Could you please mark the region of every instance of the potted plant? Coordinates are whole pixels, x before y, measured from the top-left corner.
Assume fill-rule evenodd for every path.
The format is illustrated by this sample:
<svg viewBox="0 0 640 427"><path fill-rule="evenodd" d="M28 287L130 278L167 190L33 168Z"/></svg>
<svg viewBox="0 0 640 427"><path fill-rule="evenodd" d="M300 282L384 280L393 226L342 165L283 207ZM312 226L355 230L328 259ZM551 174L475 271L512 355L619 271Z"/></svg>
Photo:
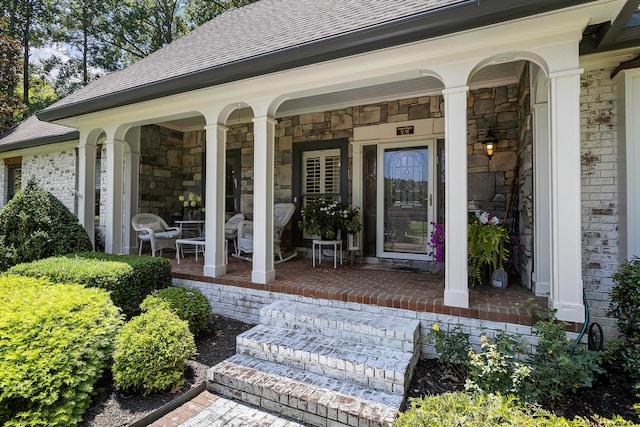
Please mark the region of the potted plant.
<svg viewBox="0 0 640 427"><path fill-rule="evenodd" d="M468 232L468 247L469 260L472 276L471 286L482 283L482 273L503 270L503 266L509 259L509 250L510 238L505 228L500 223L499 218L492 216L485 211L481 214L476 216L469 225Z"/></svg>
<svg viewBox="0 0 640 427"><path fill-rule="evenodd" d="M191 191L186 199L182 194L178 197L184 211L188 215L188 219L192 218L194 212L202 211L206 210L202 206L202 200L201 196L197 195L192 192Z"/></svg>
<svg viewBox="0 0 640 427"><path fill-rule="evenodd" d="M298 224L300 228L304 229L309 234L320 237L321 240L330 240L345 239L347 234L354 234L361 230L361 225L359 221L358 208L350 208L345 204L337 201L325 196L321 196L312 199L300 210L303 218Z"/></svg>

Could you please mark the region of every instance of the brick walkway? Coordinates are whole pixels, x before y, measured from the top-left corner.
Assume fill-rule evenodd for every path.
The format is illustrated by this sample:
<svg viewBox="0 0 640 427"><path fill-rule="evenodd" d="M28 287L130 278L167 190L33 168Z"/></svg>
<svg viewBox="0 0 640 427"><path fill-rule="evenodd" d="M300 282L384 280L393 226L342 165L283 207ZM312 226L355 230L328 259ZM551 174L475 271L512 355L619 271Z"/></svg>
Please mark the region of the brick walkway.
<svg viewBox="0 0 640 427"><path fill-rule="evenodd" d="M396 308L453 315L484 320L488 320L526 325L532 325L531 316L523 310L529 298L533 298L532 292L521 287L519 282L511 282L507 289L497 289L490 286L477 286L469 290L469 309L444 306L443 296L444 290L444 274L433 275L411 272L378 270L375 265L343 265L334 270L328 262L314 269L309 259L297 259L276 265L276 281L265 285L251 283L251 263L230 257L226 276L218 278L202 276L203 260L200 256L197 265L193 256L188 256L179 264L171 257L174 276L179 278L310 297L368 304ZM547 297L536 297L535 303L542 307L546 307ZM165 256L172 257L173 253L169 252Z"/></svg>

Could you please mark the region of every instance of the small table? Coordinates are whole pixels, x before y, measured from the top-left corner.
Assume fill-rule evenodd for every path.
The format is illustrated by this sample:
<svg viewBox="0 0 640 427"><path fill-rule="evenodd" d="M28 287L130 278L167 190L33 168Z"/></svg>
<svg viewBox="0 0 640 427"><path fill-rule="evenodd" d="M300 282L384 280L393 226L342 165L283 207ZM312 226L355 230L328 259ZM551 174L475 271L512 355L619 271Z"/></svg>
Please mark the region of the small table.
<svg viewBox="0 0 640 427"><path fill-rule="evenodd" d="M203 220L180 220L174 222L184 231L191 231L197 233L197 236L201 236L203 234L205 221Z"/></svg>
<svg viewBox="0 0 640 427"><path fill-rule="evenodd" d="M334 269L338 268L337 267L337 261L338 247L340 252L340 264L343 264L342 256L342 252L343 244L342 240L312 240L312 253L313 267L315 267L315 255L316 245L318 248L318 264L321 264L322 252L322 246L333 246L334 251L333 255L334 257Z"/></svg>
<svg viewBox="0 0 640 427"><path fill-rule="evenodd" d="M193 245L195 248L195 259L197 263L198 257L198 252L201 251L204 255L206 241L204 237L196 237L194 238L190 238L180 239L176 240L176 257L179 265L180 263L180 255L182 250L181 245ZM225 263L228 263L228 240L225 239Z"/></svg>

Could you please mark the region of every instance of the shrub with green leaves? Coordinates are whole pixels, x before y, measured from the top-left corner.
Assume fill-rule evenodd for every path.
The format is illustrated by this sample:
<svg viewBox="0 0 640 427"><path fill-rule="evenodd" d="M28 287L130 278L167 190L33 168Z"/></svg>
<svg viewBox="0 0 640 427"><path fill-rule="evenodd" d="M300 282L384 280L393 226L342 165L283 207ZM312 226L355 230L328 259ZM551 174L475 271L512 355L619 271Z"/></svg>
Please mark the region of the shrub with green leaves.
<svg viewBox="0 0 640 427"><path fill-rule="evenodd" d="M0 278L0 369L0 426L72 426L79 422L90 403L94 384L100 376L111 355L116 334L122 323L121 315L104 290L85 288L79 285L54 284L47 280L5 275Z"/></svg>
<svg viewBox="0 0 640 427"><path fill-rule="evenodd" d="M185 365L188 358L196 354L196 348L194 338L189 329L188 323L183 320L166 308L160 307L155 307L131 319L122 329L116 339L112 371L114 379L119 388L147 394L166 390L174 386L181 385L185 382L184 373Z"/></svg>
<svg viewBox="0 0 640 427"><path fill-rule="evenodd" d="M471 346L469 342L469 334L462 331L461 325L456 325L452 330L448 331L442 330L436 322L432 328L426 335L427 340L434 348L439 355L438 362L446 371L450 372L460 380L464 380L468 374L468 368L470 360L469 353Z"/></svg>
<svg viewBox="0 0 640 427"><path fill-rule="evenodd" d="M8 273L32 277L48 277L52 280L57 282L82 284L89 287L97 287L109 291L114 304L121 308L128 319L140 313L140 305L146 296L157 290L171 285L171 265L168 259L157 257L142 257L131 255L113 255L93 252L88 253L72 254L62 257L54 257L14 266L8 270Z"/></svg>
<svg viewBox="0 0 640 427"><path fill-rule="evenodd" d="M167 303L170 310L183 320L187 321L192 334L196 334L205 328L212 315L211 307L208 300L200 290L182 287L169 287L156 292L146 297L141 306L141 310L145 311L164 302Z"/></svg>
<svg viewBox="0 0 640 427"><path fill-rule="evenodd" d="M488 338L484 335L480 336L481 346L481 352L469 351L469 376L465 384L465 389L472 392L499 393L506 395L510 394L516 396L523 401L535 401L535 391L529 377L532 370L526 363L517 360L518 355L523 354L523 347L520 342L520 336L511 334L499 330L495 338Z"/></svg>
<svg viewBox="0 0 640 427"><path fill-rule="evenodd" d="M592 387L598 375L606 372L602 366L602 352L588 351L585 345L575 344L573 340L566 336L566 322L561 322L552 317L548 319L536 321L534 333L539 337L535 353L531 356L529 363L533 370L532 375L533 384L539 395L538 400L547 403L553 403L558 401L568 392L573 393L583 387Z"/></svg>
<svg viewBox="0 0 640 427"><path fill-rule="evenodd" d="M400 414L393 427L404 427L426 426L435 427L485 427L506 426L533 427L614 427L633 426L634 424L616 416L613 420L601 419L594 422L578 417L571 420L553 414L536 407L532 407L520 404L515 397L481 393L471 394L457 392L426 397L419 399L411 398L411 408L405 412Z"/></svg>
<svg viewBox="0 0 640 427"><path fill-rule="evenodd" d="M615 285L611 293L611 303L609 315L616 317L618 329L624 337L625 345L620 347L617 356L621 361L626 372L637 380L640 379L640 258L636 257L622 264L620 268L613 276Z"/></svg>
<svg viewBox="0 0 640 427"><path fill-rule="evenodd" d="M11 266L16 264L73 252L89 251L93 249L92 243L84 228L80 225L77 217L61 202L48 192L37 185L35 179L31 178L23 191L17 193L0 211L0 271L4 271Z"/></svg>

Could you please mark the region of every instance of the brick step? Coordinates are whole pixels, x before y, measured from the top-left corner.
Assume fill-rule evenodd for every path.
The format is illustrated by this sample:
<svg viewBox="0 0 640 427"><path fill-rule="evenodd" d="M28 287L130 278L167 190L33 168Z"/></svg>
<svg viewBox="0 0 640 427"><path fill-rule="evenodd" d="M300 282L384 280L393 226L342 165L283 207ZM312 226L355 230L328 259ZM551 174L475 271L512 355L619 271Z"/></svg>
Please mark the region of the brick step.
<svg viewBox="0 0 640 427"><path fill-rule="evenodd" d="M420 338L420 324L419 320L404 321L400 322L392 317L368 312L284 301L278 301L262 308L260 312L260 323L287 329L300 329L308 332L345 340L355 343L369 344L414 353L418 352L418 345Z"/></svg>
<svg viewBox="0 0 640 427"><path fill-rule="evenodd" d="M213 392L251 404L315 426L379 426L392 424L403 400L403 396L386 393L359 385L243 355L237 354L211 368L208 373L208 389Z"/></svg>
<svg viewBox="0 0 640 427"><path fill-rule="evenodd" d="M410 382L412 372L417 360L417 354L343 340L296 330L264 325L259 325L237 336L236 343L237 353L307 371L336 379L366 386L389 393L403 395Z"/></svg>

